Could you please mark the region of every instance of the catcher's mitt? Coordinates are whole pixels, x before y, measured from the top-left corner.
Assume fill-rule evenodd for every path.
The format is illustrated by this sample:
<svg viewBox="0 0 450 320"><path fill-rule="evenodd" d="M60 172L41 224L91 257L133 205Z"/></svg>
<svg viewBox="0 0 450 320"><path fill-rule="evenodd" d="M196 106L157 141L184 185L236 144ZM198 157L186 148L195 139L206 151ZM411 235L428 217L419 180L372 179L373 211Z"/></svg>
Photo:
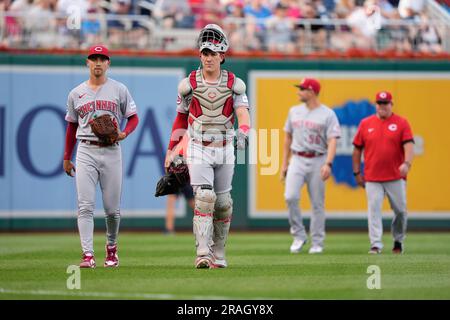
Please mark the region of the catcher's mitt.
<svg viewBox="0 0 450 320"><path fill-rule="evenodd" d="M163 196L170 194L177 194L179 190L180 186L179 182L178 181L173 173L167 173L158 181L155 194L156 197Z"/></svg>
<svg viewBox="0 0 450 320"><path fill-rule="evenodd" d="M185 184L189 183L190 179L188 167L183 157L178 155L178 156L174 157L168 169L168 173L173 173L181 187L185 185Z"/></svg>
<svg viewBox="0 0 450 320"><path fill-rule="evenodd" d="M100 140L102 142L107 144L111 144L115 143L118 137L119 133L117 124L111 116L105 114L95 118L89 121L92 131Z"/></svg>

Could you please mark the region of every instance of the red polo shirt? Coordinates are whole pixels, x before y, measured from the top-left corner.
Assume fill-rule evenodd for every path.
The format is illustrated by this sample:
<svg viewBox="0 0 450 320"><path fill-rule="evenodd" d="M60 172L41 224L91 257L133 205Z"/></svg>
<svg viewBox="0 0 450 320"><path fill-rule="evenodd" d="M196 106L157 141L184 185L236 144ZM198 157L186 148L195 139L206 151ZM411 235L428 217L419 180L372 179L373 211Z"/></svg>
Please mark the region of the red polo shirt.
<svg viewBox="0 0 450 320"><path fill-rule="evenodd" d="M372 181L376 182L397 180L402 178L400 174L399 167L404 161L404 152L403 145L408 142L414 142L413 137L413 133L407 120L393 113L389 118L384 120L380 119L375 115L370 116L362 120L354 139L353 143L355 147L363 149L364 161L364 177L366 181Z"/></svg>

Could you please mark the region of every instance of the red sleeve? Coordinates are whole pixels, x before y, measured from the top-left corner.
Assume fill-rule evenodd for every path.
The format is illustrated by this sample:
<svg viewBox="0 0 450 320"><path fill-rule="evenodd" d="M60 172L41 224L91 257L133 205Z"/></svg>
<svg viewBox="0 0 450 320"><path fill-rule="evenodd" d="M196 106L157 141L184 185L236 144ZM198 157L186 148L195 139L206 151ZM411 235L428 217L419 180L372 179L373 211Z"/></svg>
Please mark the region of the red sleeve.
<svg viewBox="0 0 450 320"><path fill-rule="evenodd" d="M410 126L407 120L405 120L403 125L404 127L402 137L402 143L413 142L414 142L414 139L412 131Z"/></svg>
<svg viewBox="0 0 450 320"><path fill-rule="evenodd" d="M78 123L70 122L68 122L66 133L65 147L64 154L64 160L71 160L72 158L73 150L77 141L76 136L76 132L78 127Z"/></svg>
<svg viewBox="0 0 450 320"><path fill-rule="evenodd" d="M139 118L138 118L137 114L134 114L127 118L127 123L125 128L124 131L126 133L126 137L127 136L133 132L136 128L139 122Z"/></svg>
<svg viewBox="0 0 450 320"><path fill-rule="evenodd" d="M364 143L362 135L363 129L362 130L363 123L360 123L360 126L359 126L356 134L353 141L353 145L358 148L360 149L364 147Z"/></svg>
<svg viewBox="0 0 450 320"><path fill-rule="evenodd" d="M168 149L171 150L180 142L184 135L188 126L188 115L189 114L185 113L178 112L172 128L172 131Z"/></svg>

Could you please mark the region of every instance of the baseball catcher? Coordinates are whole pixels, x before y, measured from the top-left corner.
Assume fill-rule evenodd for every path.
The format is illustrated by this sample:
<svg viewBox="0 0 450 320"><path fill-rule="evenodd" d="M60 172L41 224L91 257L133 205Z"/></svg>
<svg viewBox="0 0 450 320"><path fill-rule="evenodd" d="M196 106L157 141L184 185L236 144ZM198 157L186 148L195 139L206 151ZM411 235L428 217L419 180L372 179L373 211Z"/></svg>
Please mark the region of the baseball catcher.
<svg viewBox="0 0 450 320"><path fill-rule="evenodd" d="M196 253L195 268L206 268L227 267L227 262L225 256L225 247L229 232L233 209L233 201L231 195L233 177L235 165L235 152L233 143L235 140L237 149L242 150L246 148L250 126L249 102L246 93L246 84L231 72L220 67L225 61L225 55L229 47L228 39L221 27L215 24L208 24L200 32L197 42L201 67L189 73L187 77L180 81L178 88L177 107L177 115L173 124L171 137L166 156L165 166L169 172L172 162L172 157L187 129L189 138L188 151L190 183L194 191L195 199L195 205L193 221L193 230L195 237ZM236 134L234 128L235 118L239 126Z"/></svg>
<svg viewBox="0 0 450 320"><path fill-rule="evenodd" d="M177 194L180 188L190 182L189 173L188 167L183 157L179 156L175 156L173 160L168 168L167 172L157 183L155 195L156 197L163 196L170 194Z"/></svg>
<svg viewBox="0 0 450 320"><path fill-rule="evenodd" d="M112 144L116 142L119 134L117 122L110 116L106 114L95 118L89 121L92 131L100 140L102 142L106 144Z"/></svg>

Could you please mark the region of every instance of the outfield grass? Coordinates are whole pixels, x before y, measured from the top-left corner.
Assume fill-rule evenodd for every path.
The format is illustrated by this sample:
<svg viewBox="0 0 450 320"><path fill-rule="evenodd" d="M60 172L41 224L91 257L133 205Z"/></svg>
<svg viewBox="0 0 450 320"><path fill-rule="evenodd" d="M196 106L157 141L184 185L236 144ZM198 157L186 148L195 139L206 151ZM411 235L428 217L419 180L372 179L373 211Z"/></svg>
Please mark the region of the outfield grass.
<svg viewBox="0 0 450 320"><path fill-rule="evenodd" d="M393 255L390 251L392 243L388 234L384 239L386 247L383 254L376 256L368 255L368 237L366 233L328 233L323 255L308 255L308 244L302 253L294 255L289 253L291 238L287 233L235 233L231 234L228 245L228 269L194 269L194 239L191 233L178 233L175 237L154 233L121 233L119 241L120 268L116 269L106 269L102 267L104 256L104 236L96 233L95 242L97 269L81 269L81 290L67 290L66 281L69 276L66 272L67 266L79 263L80 255L78 234L0 234L0 299L450 299L450 233L409 233L405 245L405 255ZM368 290L366 284L369 275L366 269L371 265L378 265L381 271L381 290Z"/></svg>

